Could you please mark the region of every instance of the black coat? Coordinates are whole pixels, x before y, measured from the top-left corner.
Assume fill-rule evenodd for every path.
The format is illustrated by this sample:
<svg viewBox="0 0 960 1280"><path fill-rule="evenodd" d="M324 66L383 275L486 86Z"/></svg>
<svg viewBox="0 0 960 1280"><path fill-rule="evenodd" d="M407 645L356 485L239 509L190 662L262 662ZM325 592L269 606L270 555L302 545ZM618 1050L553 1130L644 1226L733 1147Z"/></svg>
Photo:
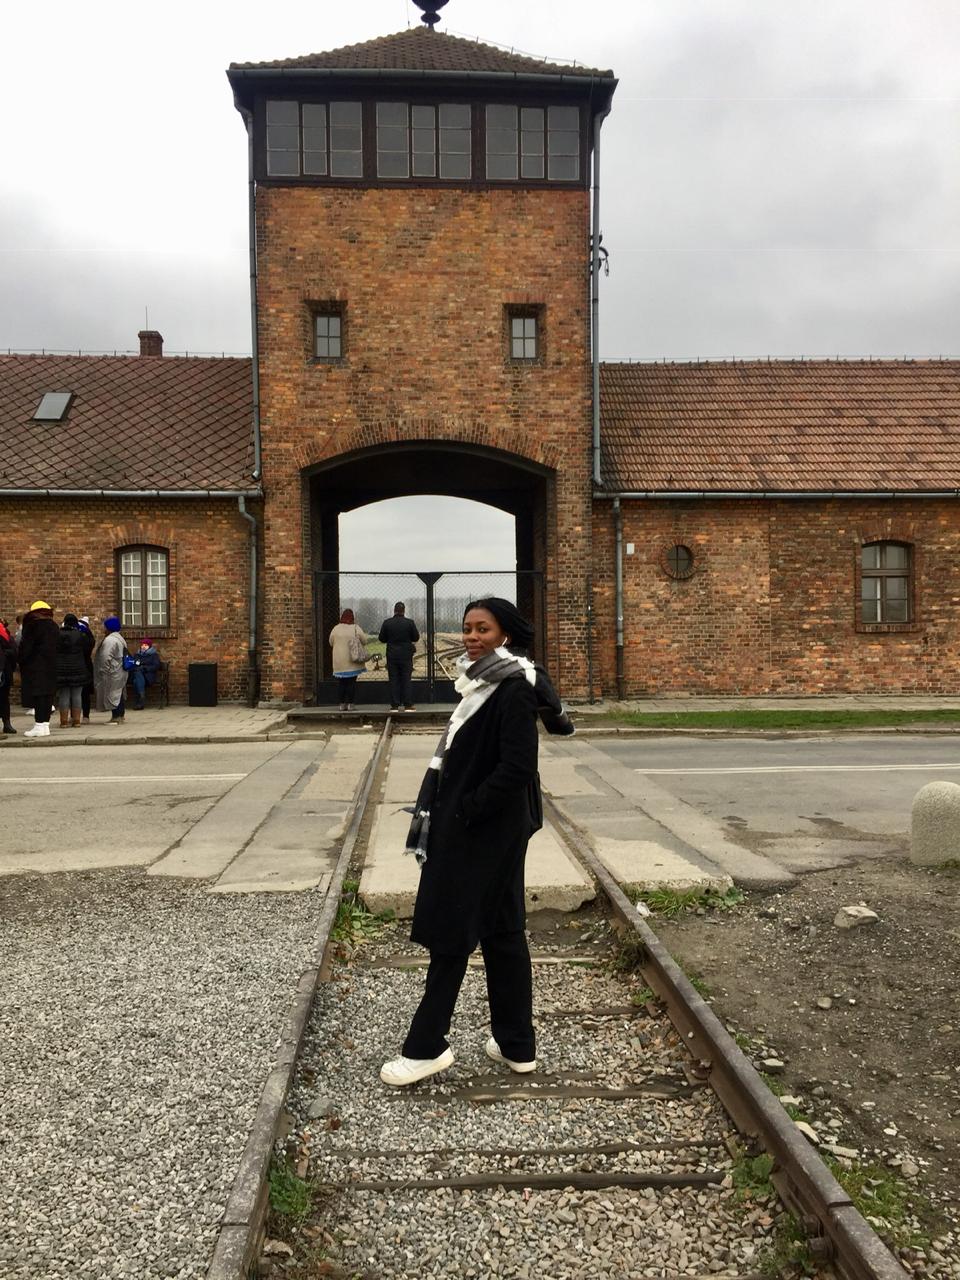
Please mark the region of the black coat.
<svg viewBox="0 0 960 1280"><path fill-rule="evenodd" d="M540 824L541 802L538 773L538 734L537 701L533 688L522 678L505 679L482 707L461 727L448 750L431 814L427 851L414 910L411 940L442 954L467 954L488 934L523 929L525 921L524 890L524 861L528 840Z"/></svg>
<svg viewBox="0 0 960 1280"><path fill-rule="evenodd" d="M53 619L28 615L24 620L18 656L24 705L30 705L39 697L48 695L52 698L57 686L57 642L60 631Z"/></svg>
<svg viewBox="0 0 960 1280"><path fill-rule="evenodd" d="M386 644L386 656L388 663L412 664L415 652L415 643L421 637L415 622L403 615L395 615L383 621L378 638Z"/></svg>
<svg viewBox="0 0 960 1280"><path fill-rule="evenodd" d="M56 665L56 675L57 687L66 686L85 686L89 681L88 669L89 657L93 647L93 636L76 628L60 628L57 638Z"/></svg>

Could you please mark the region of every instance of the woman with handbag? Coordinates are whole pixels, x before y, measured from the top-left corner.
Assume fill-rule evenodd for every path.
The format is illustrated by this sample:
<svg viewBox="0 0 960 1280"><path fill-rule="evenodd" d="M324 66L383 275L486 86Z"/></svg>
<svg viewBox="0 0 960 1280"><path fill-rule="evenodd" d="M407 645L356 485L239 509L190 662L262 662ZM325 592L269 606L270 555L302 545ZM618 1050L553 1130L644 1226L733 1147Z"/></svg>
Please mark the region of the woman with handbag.
<svg viewBox="0 0 960 1280"><path fill-rule="evenodd" d="M332 628L329 637L329 643L333 651L332 657L333 675L339 681L340 711L352 711L357 681L367 662L366 648L367 636L357 624L353 610L348 608L343 610L339 623Z"/></svg>
<svg viewBox="0 0 960 1280"><path fill-rule="evenodd" d="M525 932L524 863L529 838L543 823L538 771L538 718L551 734L572 734L574 730L545 671L524 655L533 643L534 631L511 602L495 596L468 603L463 620L464 654L456 661L460 673L455 686L461 697L423 779L407 841L407 852L415 855L422 868L410 938L430 951L424 994L398 1057L384 1064L379 1075L386 1084L403 1087L447 1069L455 1060L446 1038L470 953L480 944L483 953L492 1032L484 1047L488 1057L517 1073L536 1069L535 1035L532 1018L532 973Z"/></svg>

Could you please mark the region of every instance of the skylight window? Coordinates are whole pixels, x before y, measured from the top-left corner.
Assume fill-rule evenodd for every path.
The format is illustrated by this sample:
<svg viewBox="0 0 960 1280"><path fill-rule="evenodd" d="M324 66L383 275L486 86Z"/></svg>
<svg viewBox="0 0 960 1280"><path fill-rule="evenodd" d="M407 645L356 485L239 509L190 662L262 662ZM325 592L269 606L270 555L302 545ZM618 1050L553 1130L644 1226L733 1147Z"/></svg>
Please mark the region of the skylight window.
<svg viewBox="0 0 960 1280"><path fill-rule="evenodd" d="M65 416L73 397L73 392L45 392L33 416L34 420L48 422L62 421Z"/></svg>

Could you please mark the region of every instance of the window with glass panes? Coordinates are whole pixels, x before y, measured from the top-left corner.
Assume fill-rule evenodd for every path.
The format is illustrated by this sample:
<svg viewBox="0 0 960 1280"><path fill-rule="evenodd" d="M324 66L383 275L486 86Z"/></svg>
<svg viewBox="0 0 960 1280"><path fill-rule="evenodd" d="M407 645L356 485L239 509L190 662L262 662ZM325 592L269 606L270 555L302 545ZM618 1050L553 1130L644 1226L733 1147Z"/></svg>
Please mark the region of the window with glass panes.
<svg viewBox="0 0 960 1280"><path fill-rule="evenodd" d="M386 178L437 177L443 179L469 179L471 175L471 107L467 104L412 104L401 102L378 102L376 106L377 134L377 176Z"/></svg>
<svg viewBox="0 0 960 1280"><path fill-rule="evenodd" d="M121 590L120 613L121 625L135 628L164 627L169 625L168 555L166 551L157 548L140 547L126 549L120 553L120 580Z"/></svg>
<svg viewBox="0 0 960 1280"><path fill-rule="evenodd" d="M267 174L271 176L301 176L362 177L362 108L359 102L335 101L327 103L302 103L286 100L268 100L266 104L266 140Z"/></svg>
<svg viewBox="0 0 960 1280"><path fill-rule="evenodd" d="M339 359L342 355L342 314L338 311L318 311L314 317L314 356L319 359Z"/></svg>
<svg viewBox="0 0 960 1280"><path fill-rule="evenodd" d="M539 345L539 316L535 313L510 314L510 354L512 359L533 361L538 359L540 354Z"/></svg>
<svg viewBox="0 0 960 1280"><path fill-rule="evenodd" d="M488 104L486 108L486 177L493 180L544 179L555 181L577 181L580 175L580 135L579 108L571 106L529 107L501 104Z"/></svg>
<svg viewBox="0 0 960 1280"><path fill-rule="evenodd" d="M910 547L904 544L888 542L866 544L861 550L861 622L866 623L911 622L910 585Z"/></svg>

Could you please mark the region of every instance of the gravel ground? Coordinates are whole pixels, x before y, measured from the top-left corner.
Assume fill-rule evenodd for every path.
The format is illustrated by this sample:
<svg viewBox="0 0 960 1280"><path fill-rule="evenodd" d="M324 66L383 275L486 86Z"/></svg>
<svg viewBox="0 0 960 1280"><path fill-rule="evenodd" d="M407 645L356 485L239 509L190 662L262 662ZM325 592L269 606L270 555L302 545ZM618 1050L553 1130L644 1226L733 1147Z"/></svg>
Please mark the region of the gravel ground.
<svg viewBox="0 0 960 1280"><path fill-rule="evenodd" d="M389 966L388 957L411 950L392 927L377 942L364 944L318 996L290 1098L291 1128L282 1151L315 1183L314 1209L298 1231L274 1218L272 1229L292 1243L297 1255L283 1263L278 1252L262 1263L262 1274L306 1276L325 1274L404 1280L423 1277L582 1277L741 1276L755 1272L777 1223L777 1206L742 1206L729 1186L730 1158L722 1142L732 1127L710 1090L691 1090L679 1066L684 1053L668 1023L641 1010L624 1013L636 984L603 968L571 962L534 965L539 1067L534 1075L520 1078L493 1067L482 1051L489 1030L482 968L469 968L449 1038L457 1056L453 1069L408 1090L389 1090L376 1076L382 1060L396 1053L422 986L424 969ZM516 1172L721 1170L727 1185L703 1188L566 1190L524 1188L359 1190L343 1184L362 1179L453 1176L495 1170ZM668 1083L680 1096L617 1100L536 1096L537 1090L563 1084L615 1088ZM485 1105L464 1094L465 1090L495 1091L498 1086L520 1094ZM607 1143L634 1144L634 1149L607 1154L589 1150ZM325 1271L306 1261L311 1250L323 1253Z"/></svg>
<svg viewBox="0 0 960 1280"><path fill-rule="evenodd" d="M219 1223L266 1074L273 1062L279 1031L312 940L318 907L317 895L212 895L195 886L124 871L0 879L0 932L3 938L0 1034L0 1278L10 1280L128 1276L137 1280L184 1279L205 1275Z"/></svg>

